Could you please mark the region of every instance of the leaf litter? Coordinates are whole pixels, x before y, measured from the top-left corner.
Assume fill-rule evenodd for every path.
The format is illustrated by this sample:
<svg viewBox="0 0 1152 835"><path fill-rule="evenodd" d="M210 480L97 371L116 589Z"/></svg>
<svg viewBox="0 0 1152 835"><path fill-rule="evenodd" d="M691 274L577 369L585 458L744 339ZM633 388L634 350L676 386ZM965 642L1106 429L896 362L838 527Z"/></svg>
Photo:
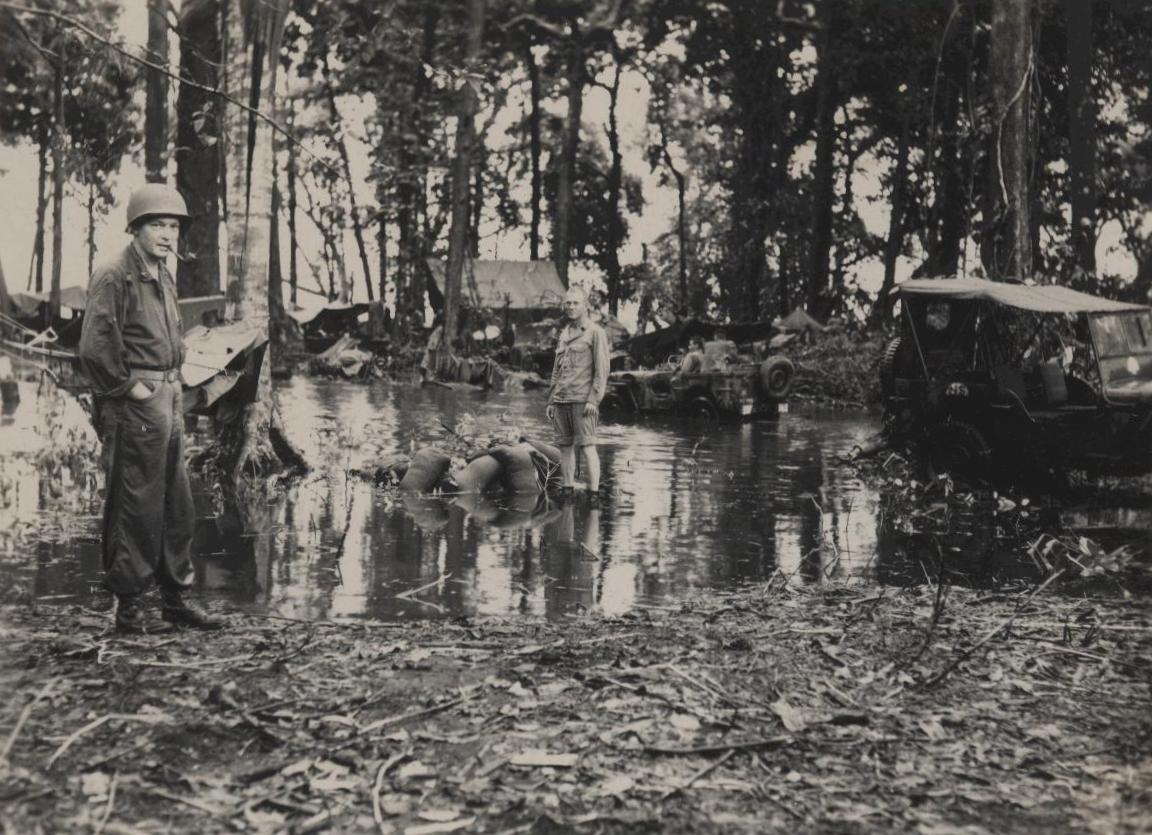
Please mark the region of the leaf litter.
<svg viewBox="0 0 1152 835"><path fill-rule="evenodd" d="M396 833L543 831L631 832L640 827L670 832L977 831L1140 832L1152 828L1152 605L1145 597L1055 594L1056 584L1023 591L926 587L877 591L844 585L800 589L779 574L767 584L620 617L585 615L563 621L488 619L409 623L276 621L235 615L228 630L208 637L189 633L123 640L107 632L107 621L80 607L17 605L5 607L0 679L9 695L1 726L0 796L8 832L102 827L102 832L377 832Z"/></svg>

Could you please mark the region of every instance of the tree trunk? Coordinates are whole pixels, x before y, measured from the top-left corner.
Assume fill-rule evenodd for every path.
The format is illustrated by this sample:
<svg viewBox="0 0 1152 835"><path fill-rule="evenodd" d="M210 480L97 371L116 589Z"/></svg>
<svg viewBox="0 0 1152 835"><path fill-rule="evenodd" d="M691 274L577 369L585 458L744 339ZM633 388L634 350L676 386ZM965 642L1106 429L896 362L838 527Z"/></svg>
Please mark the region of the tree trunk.
<svg viewBox="0 0 1152 835"><path fill-rule="evenodd" d="M910 143L910 116L906 108L902 121L902 128L898 143L896 160L891 181L890 219L889 228L884 251L884 274L881 288L869 316L869 322L874 325L882 323L887 317L891 309L890 294L894 286L897 261L904 245L905 229L905 211Z"/></svg>
<svg viewBox="0 0 1152 835"><path fill-rule="evenodd" d="M451 223L444 288L443 329L446 344L450 346L458 330L463 272L467 252L470 208L470 171L474 147L476 143L475 116L479 109L478 95L473 82L466 78L457 94L459 98L454 159L452 173ZM484 35L486 0L468 0L468 25L465 64L468 70L474 69L480 57Z"/></svg>
<svg viewBox="0 0 1152 835"><path fill-rule="evenodd" d="M610 166L607 179L608 224L607 249L604 264L609 312L614 316L618 313L620 297L621 269L619 254L624 235L624 224L621 212L621 202L623 182L623 165L617 109L622 68L620 56L615 55L615 75L609 91L609 104L607 134L610 156Z"/></svg>
<svg viewBox="0 0 1152 835"><path fill-rule="evenodd" d="M48 202L47 186L48 176L48 158L50 146L50 132L42 126L39 132L38 155L38 172L35 237L34 237L32 273L29 278L34 277L34 282L29 282L35 293L43 293L44 282L46 218Z"/></svg>
<svg viewBox="0 0 1152 835"><path fill-rule="evenodd" d="M426 174L421 165L418 171L413 147L406 143L401 146L399 154L400 179L396 187L397 252L396 275L396 315L394 321L399 335L415 336L415 328L423 324L426 280L425 245L423 226ZM424 6L421 59L415 70L409 124L414 133L423 132L422 107L429 90L429 83L424 67L434 65L439 23L439 6L430 2Z"/></svg>
<svg viewBox="0 0 1152 835"><path fill-rule="evenodd" d="M542 99L540 72L530 45L523 49L530 85L529 140L531 175L530 219L529 240L530 258L534 261L540 259L540 228L542 220L541 211L543 177L541 166L542 147L541 136L541 97Z"/></svg>
<svg viewBox="0 0 1152 835"><path fill-rule="evenodd" d="M469 256L473 259L478 259L480 255L480 229L482 221L485 193L485 179L486 161L483 144L481 142L474 150L475 161L473 165L474 171L474 184L471 197L471 209L468 240Z"/></svg>
<svg viewBox="0 0 1152 835"><path fill-rule="evenodd" d="M272 129L266 121L236 107L226 110L225 148L228 220L228 318L248 326L256 339L268 339L270 310L269 266L274 182ZM225 26L227 92L234 98L266 112L271 109L280 41L290 0L267 0L259 4L228 1ZM246 473L263 474L286 464L303 465L303 461L285 440L273 399L269 345L260 364L253 402L245 407L240 417L223 428L220 435L222 468L236 484Z"/></svg>
<svg viewBox="0 0 1152 835"><path fill-rule="evenodd" d="M1033 26L1031 18L1031 0L995 0L992 7L991 50L989 71L994 101L992 143L989 165L989 212L982 255L988 275L993 279L1028 278L1032 273L1032 251L1031 202L1032 134Z"/></svg>
<svg viewBox="0 0 1152 835"><path fill-rule="evenodd" d="M819 60L816 82L816 146L813 183L813 205L811 262L808 281L807 306L810 313L819 317L824 313L829 289L829 263L832 244L834 188L835 171L834 156L838 134L834 121L835 112L838 106L836 61L832 36L834 0L823 0L820 15L823 25L820 31L818 48Z"/></svg>
<svg viewBox="0 0 1152 835"><path fill-rule="evenodd" d="M223 180L223 112L220 99L188 84L180 84L177 97L176 185L186 200L192 219L186 226L182 239L186 257L177 264L177 287L180 298L221 293L220 266L220 232ZM181 38L180 77L211 87L221 82L218 65L222 56L221 23L223 10L220 0L185 0L181 8L179 24Z"/></svg>
<svg viewBox="0 0 1152 835"><path fill-rule="evenodd" d="M1096 269L1095 249L1096 195L1096 110L1091 81L1094 42L1092 1L1088 0L1066 0L1068 71L1069 151L1071 219L1071 240L1075 256L1075 266L1091 281Z"/></svg>
<svg viewBox="0 0 1152 835"><path fill-rule="evenodd" d="M960 142L962 92L966 85L966 74L971 71L972 50L970 45L966 50L949 49L943 60L940 84L940 115L933 114L938 151L931 148L925 166L934 172L932 176L934 197L927 221L926 260L914 271L914 276L951 276L957 274L971 206L965 195L965 175L967 152Z"/></svg>
<svg viewBox="0 0 1152 835"><path fill-rule="evenodd" d="M322 62L324 73L323 85L335 133L335 140L348 192L348 200L353 231L364 276L364 284L369 303L375 298L372 276L364 238L363 229L354 187L350 164L350 159L342 119L338 109L326 53Z"/></svg>
<svg viewBox="0 0 1152 835"><path fill-rule="evenodd" d="M166 182L168 157L168 78L162 70L148 66L145 70L145 169L147 182ZM167 68L169 53L167 13L170 0L148 0L148 29L147 52L151 63Z"/></svg>
<svg viewBox="0 0 1152 835"><path fill-rule="evenodd" d="M387 215L385 209L386 204L383 199L387 196L382 188L377 194L378 205L377 224L377 229L379 298L382 303L386 302L389 270L387 250L388 242L388 236Z"/></svg>
<svg viewBox="0 0 1152 835"><path fill-rule="evenodd" d="M62 272L63 244L63 200L66 181L64 157L65 145L67 141L65 120L64 97L64 73L62 64L58 60L54 67L53 108L54 113L52 153L53 167L53 235L52 269L49 302L49 313L54 318L59 316ZM58 38L58 43L63 41Z"/></svg>
<svg viewBox="0 0 1152 835"><path fill-rule="evenodd" d="M297 202L297 179L298 153L296 142L290 141L288 145L287 196L287 224L289 236L289 276L291 304L295 307L298 302L298 273ZM289 100L289 132L295 137L295 103Z"/></svg>
<svg viewBox="0 0 1152 835"><path fill-rule="evenodd" d="M583 44L579 34L574 34L569 49L567 73L568 79L567 102L568 108L558 169L556 203L554 207L552 257L563 285L567 287L569 283L568 271L571 253L571 218L574 201L574 181L582 118L583 92L587 77Z"/></svg>
<svg viewBox="0 0 1152 835"><path fill-rule="evenodd" d="M88 194L88 198L86 202L87 216L88 223L87 228L88 270L87 274L91 276L94 271L95 255L96 251L95 238L96 214L96 207L97 195L95 183L89 183Z"/></svg>
<svg viewBox="0 0 1152 835"><path fill-rule="evenodd" d="M675 183L677 195L677 215L678 273L679 307L684 310L690 310L696 316L702 316L703 298L697 300L694 296L690 298L687 263L687 249L688 243L686 211L686 197L687 179L685 174L677 168L670 152L667 134L666 114L662 112L659 119L660 148L663 161Z"/></svg>
<svg viewBox="0 0 1152 835"><path fill-rule="evenodd" d="M7 315L11 315L13 311L9 292L7 286L3 268L2 260L0 260L0 313Z"/></svg>

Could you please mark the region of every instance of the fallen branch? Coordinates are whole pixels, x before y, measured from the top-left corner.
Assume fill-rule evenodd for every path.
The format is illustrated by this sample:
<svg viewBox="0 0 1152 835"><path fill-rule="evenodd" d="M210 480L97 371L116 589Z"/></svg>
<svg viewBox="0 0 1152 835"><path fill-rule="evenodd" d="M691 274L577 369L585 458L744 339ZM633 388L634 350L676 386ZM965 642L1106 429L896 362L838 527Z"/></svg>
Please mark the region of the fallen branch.
<svg viewBox="0 0 1152 835"><path fill-rule="evenodd" d="M789 744L794 739L790 736L779 736L738 742L682 748L659 746L645 746L644 750L648 753L672 756L682 756L714 754L770 747L779 747Z"/></svg>
<svg viewBox="0 0 1152 835"><path fill-rule="evenodd" d="M116 789L118 776L118 772L114 771L110 781L108 793L108 799L105 807L100 819L94 828L93 835L101 835L107 824L112 811L116 795Z"/></svg>
<svg viewBox="0 0 1152 835"><path fill-rule="evenodd" d="M69 736L57 749L48 760L45 767L50 768L56 760L69 750L71 746L86 734L113 720L132 721L140 721L150 724L154 724L169 718L162 714L147 714L143 715L131 714L106 714L84 726Z"/></svg>
<svg viewBox="0 0 1152 835"><path fill-rule="evenodd" d="M404 723L408 721L441 712L476 698L480 693L474 692L470 694L432 707L374 721L360 728L358 733L363 734Z"/></svg>
<svg viewBox="0 0 1152 835"><path fill-rule="evenodd" d="M675 794L687 790L699 780L731 759L738 752L734 749L730 749L725 755L695 772L683 785L670 789L662 795L661 800L667 800Z"/></svg>
<svg viewBox="0 0 1152 835"><path fill-rule="evenodd" d="M409 756L409 752L402 752L394 755L382 764L377 771L372 792L372 806L374 819L382 835L388 835L390 830L386 828L383 818L383 812L380 800L380 795L383 788L384 776L398 763Z"/></svg>
<svg viewBox="0 0 1152 835"><path fill-rule="evenodd" d="M45 698L59 679L53 678L47 682L28 705L22 711L6 742L3 750L0 754L0 762L5 762L16 740L37 704Z"/></svg>
<svg viewBox="0 0 1152 835"><path fill-rule="evenodd" d="M1024 605L1029 602L1050 585L1064 573L1066 569L1062 568L1052 574L1023 600L1019 602L1014 612L1002 622L983 636L980 640L957 656L943 669L919 686L925 690L935 686L944 680L957 666L998 635L1010 629L1020 614Z"/></svg>

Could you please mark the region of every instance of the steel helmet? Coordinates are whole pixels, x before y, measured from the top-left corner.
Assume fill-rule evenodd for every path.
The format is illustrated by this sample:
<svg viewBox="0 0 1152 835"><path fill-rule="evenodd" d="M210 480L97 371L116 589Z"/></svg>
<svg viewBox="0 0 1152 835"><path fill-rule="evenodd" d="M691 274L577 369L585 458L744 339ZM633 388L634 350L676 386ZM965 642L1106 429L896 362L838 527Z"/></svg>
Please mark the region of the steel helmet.
<svg viewBox="0 0 1152 835"><path fill-rule="evenodd" d="M131 231L135 223L141 218L147 216L167 216L186 220L190 217L184 199L176 189L163 183L148 183L133 192L127 206L127 231Z"/></svg>

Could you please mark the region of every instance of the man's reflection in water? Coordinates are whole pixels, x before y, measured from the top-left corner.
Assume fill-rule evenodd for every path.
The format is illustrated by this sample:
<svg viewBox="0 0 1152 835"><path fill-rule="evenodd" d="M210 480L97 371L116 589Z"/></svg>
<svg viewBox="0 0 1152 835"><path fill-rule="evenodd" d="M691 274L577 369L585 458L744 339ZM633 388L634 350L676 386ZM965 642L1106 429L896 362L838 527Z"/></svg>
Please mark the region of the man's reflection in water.
<svg viewBox="0 0 1152 835"><path fill-rule="evenodd" d="M602 576L606 561L601 551L601 511L598 503L589 501L586 497L577 496L562 505L557 518L545 527L541 553L544 569L548 579L545 594L545 613L550 617L575 613L592 609L599 603L603 591Z"/></svg>

